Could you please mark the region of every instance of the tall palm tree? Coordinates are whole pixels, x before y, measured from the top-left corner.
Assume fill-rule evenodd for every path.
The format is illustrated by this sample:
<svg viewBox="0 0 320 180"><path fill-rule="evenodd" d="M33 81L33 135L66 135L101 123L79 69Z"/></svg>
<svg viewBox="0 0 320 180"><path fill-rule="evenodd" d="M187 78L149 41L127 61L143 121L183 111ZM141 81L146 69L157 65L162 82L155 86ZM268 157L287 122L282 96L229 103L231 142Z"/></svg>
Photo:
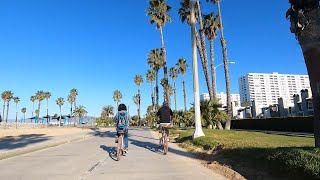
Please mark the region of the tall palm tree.
<svg viewBox="0 0 320 180"><path fill-rule="evenodd" d="M197 47L200 57L206 81L207 87L210 97L211 98L213 98L213 91L211 85L209 71L207 53L205 40L205 36L203 28L201 16L198 15L201 14L200 8L200 4L201 3L197 2L194 4L195 10L194 8L195 12L196 19L200 19L200 39L196 29L195 28L196 38L196 43ZM182 0L180 3L180 8L178 12L178 13L183 24L186 21L191 27L191 19L190 8L189 3L190 5L190 0Z"/></svg>
<svg viewBox="0 0 320 180"><path fill-rule="evenodd" d="M148 70L147 74L146 75L146 80L150 82L151 90L152 107L153 111L155 110L155 103L154 96L153 83L154 79L155 81L156 75L154 70Z"/></svg>
<svg viewBox="0 0 320 180"><path fill-rule="evenodd" d="M214 62L214 41L217 36L217 32L220 28L220 23L217 16L213 13L209 13L211 14L205 15L203 16L204 20L203 22L204 26L204 30L205 34L208 39L210 43L210 49L211 67L212 85L213 93L213 97L216 98L216 93L217 95L216 88L216 76Z"/></svg>
<svg viewBox="0 0 320 180"><path fill-rule="evenodd" d="M70 122L71 124L71 120L73 112L72 106L73 108L73 104L75 101L74 95L73 97L72 94L69 94L67 100L69 102L71 106L70 111Z"/></svg>
<svg viewBox="0 0 320 180"><path fill-rule="evenodd" d="M134 83L138 86L139 103L138 113L139 121L139 125L141 125L141 121L140 110L141 98L140 87L143 82L143 78L142 75L136 75L134 79Z"/></svg>
<svg viewBox="0 0 320 180"><path fill-rule="evenodd" d="M117 104L117 108L116 109L118 108L119 103L121 100L123 96L122 95L121 91L117 90L115 91L114 91L113 95L113 99L116 103Z"/></svg>
<svg viewBox="0 0 320 180"><path fill-rule="evenodd" d="M112 116L114 113L114 107L110 105L106 106L105 105L102 109L101 116L103 119L109 118L111 114Z"/></svg>
<svg viewBox="0 0 320 180"><path fill-rule="evenodd" d="M177 63L176 66L178 67L178 71L181 75L182 73L183 81L183 85L184 101L184 111L187 111L186 98L186 88L184 76L185 76L188 66L189 67L187 63L187 60L183 58L180 58Z"/></svg>
<svg viewBox="0 0 320 180"><path fill-rule="evenodd" d="M176 95L176 79L178 76L178 71L175 67L171 67L173 68L170 68L170 72L169 77L173 80L174 84L173 90L174 96L175 110L177 110L177 106Z"/></svg>
<svg viewBox="0 0 320 180"><path fill-rule="evenodd" d="M24 123L25 121L25 114L27 110L26 108L22 108L21 111L24 115Z"/></svg>
<svg viewBox="0 0 320 180"><path fill-rule="evenodd" d="M6 120L6 124L8 120L9 108L9 103L13 97L13 92L11 91L4 91L2 94L2 98L3 96L4 100L7 104Z"/></svg>
<svg viewBox="0 0 320 180"><path fill-rule="evenodd" d="M34 103L36 99L36 96L32 96L31 95L30 100L33 104L32 115L33 118L34 108Z"/></svg>
<svg viewBox="0 0 320 180"><path fill-rule="evenodd" d="M47 123L49 123L48 120L49 115L48 110L48 102L51 97L51 93L49 92L44 92L44 98L46 99L47 105L46 103L47 111Z"/></svg>
<svg viewBox="0 0 320 180"><path fill-rule="evenodd" d="M320 91L319 93L320 81L319 61L320 53L320 45L319 41L320 37L320 15L319 0L314 0L312 1L299 1L299 2L303 4L297 4L298 1L291 1L290 0L291 6L288 11L286 16L290 18L291 26L290 28L292 33L295 33L301 47L303 53L309 76L311 88L313 96L314 118L314 128L315 146L320 148ZM303 16L307 19L304 23L301 19L297 17L301 12L305 12Z"/></svg>
<svg viewBox="0 0 320 180"><path fill-rule="evenodd" d="M231 119L232 115L231 104L230 85L229 75L228 64L229 64L228 61L227 52L226 41L224 35L222 19L220 3L220 0L205 0L208 2L213 2L211 3L217 4L218 10L218 14L220 26L220 33L221 37L220 42L221 42L223 58L224 68L225 77L226 85L227 103L227 110L228 118L226 122L225 127L226 130L230 130L231 126Z"/></svg>
<svg viewBox="0 0 320 180"><path fill-rule="evenodd" d="M35 96L36 98L37 101L38 99L38 115L37 113L38 118L40 118L40 114L41 110L40 112L41 104L41 100L42 102L45 98L44 93L44 91L40 90L41 91L37 91Z"/></svg>
<svg viewBox="0 0 320 180"><path fill-rule="evenodd" d="M159 78L158 74L159 70L163 67L163 57L161 52L160 49L156 48L151 50L148 55L148 59L147 60L150 67L153 68L154 71L156 75L156 106L158 109L159 103Z"/></svg>
<svg viewBox="0 0 320 180"><path fill-rule="evenodd" d="M56 100L56 103L59 107L60 113L59 128L61 124L62 114L62 110L61 112L62 106L63 106L65 101L64 102L64 98L60 97Z"/></svg>
<svg viewBox="0 0 320 180"><path fill-rule="evenodd" d="M166 87L168 84L168 78L167 67L166 52L165 45L164 41L163 28L167 22L171 22L172 20L169 14L168 13L171 9L172 7L168 5L166 0L149 0L149 6L147 10L147 15L150 16L150 24L156 24L156 27L158 30L159 28L162 47L163 64L164 70L164 77L166 80ZM164 93L166 93L166 99L169 103L170 100L170 96L168 91Z"/></svg>
<svg viewBox="0 0 320 180"><path fill-rule="evenodd" d="M16 128L17 128L17 124L18 112L18 103L20 102L20 98L18 97L13 97L13 99L16 104L16 122L15 120L16 124Z"/></svg>
<svg viewBox="0 0 320 180"><path fill-rule="evenodd" d="M80 105L78 106L77 106L74 112L75 115L79 117L79 123L80 125L80 121L81 117L82 117L89 112L86 111L86 107L85 107L81 105Z"/></svg>
<svg viewBox="0 0 320 180"><path fill-rule="evenodd" d="M76 107L76 102L78 94L78 90L74 88L70 90L70 94L73 98L74 102L74 111L76 111L77 105ZM76 115L75 117L75 123L76 121Z"/></svg>

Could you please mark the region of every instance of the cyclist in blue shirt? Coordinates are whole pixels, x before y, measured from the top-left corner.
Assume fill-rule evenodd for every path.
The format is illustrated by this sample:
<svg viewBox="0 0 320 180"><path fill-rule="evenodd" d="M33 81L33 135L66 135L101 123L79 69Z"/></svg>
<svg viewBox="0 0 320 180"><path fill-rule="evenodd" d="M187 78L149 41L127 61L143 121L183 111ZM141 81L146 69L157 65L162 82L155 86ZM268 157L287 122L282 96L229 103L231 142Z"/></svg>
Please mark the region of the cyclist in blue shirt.
<svg viewBox="0 0 320 180"><path fill-rule="evenodd" d="M132 122L127 111L127 108L125 104L120 104L118 107L118 112L115 119L116 119L116 129L117 133L116 140L115 142L118 143L118 137L121 135L117 132L124 131L125 132L124 137L124 138L125 153L128 153L128 130L129 122Z"/></svg>

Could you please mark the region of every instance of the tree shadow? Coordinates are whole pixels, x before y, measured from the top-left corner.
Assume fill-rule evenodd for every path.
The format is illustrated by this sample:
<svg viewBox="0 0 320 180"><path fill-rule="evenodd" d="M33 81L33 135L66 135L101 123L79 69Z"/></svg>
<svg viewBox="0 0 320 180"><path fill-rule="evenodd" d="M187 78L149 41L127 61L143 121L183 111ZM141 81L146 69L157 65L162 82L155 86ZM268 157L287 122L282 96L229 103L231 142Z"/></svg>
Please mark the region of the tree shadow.
<svg viewBox="0 0 320 180"><path fill-rule="evenodd" d="M46 134L24 134L26 135L12 136L8 136L1 138L0 139L0 150L12 150L24 147L28 145L46 141L51 139L52 136L46 136Z"/></svg>
<svg viewBox="0 0 320 180"><path fill-rule="evenodd" d="M117 151L116 147L108 147L104 145L100 145L100 148L107 152L108 152L110 158L114 160L115 161L117 161Z"/></svg>

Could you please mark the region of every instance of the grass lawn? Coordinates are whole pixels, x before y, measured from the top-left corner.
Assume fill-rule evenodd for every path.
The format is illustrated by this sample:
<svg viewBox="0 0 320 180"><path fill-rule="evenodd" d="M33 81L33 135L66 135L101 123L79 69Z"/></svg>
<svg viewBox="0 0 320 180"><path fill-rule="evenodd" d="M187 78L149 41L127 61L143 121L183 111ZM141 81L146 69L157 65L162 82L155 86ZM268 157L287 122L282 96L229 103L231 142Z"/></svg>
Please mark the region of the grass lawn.
<svg viewBox="0 0 320 180"><path fill-rule="evenodd" d="M281 135L276 135L254 132L236 131L204 130L206 136L192 140L193 129L181 130L176 129L172 131L172 137L178 137L177 140L183 147L199 147L207 152L211 150L213 154L218 154L227 160L230 166L235 167L240 164L249 164L254 168L267 168L272 173L283 174L281 175L303 178L320 178L320 150L312 147L314 146L314 139L310 137L301 137Z"/></svg>

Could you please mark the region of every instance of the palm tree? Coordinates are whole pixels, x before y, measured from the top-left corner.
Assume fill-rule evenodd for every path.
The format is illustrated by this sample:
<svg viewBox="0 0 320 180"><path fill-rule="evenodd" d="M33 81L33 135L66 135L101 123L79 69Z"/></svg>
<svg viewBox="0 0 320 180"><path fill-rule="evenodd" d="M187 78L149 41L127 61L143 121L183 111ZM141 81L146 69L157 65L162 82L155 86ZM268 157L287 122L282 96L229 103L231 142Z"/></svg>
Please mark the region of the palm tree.
<svg viewBox="0 0 320 180"><path fill-rule="evenodd" d="M182 73L183 80L183 84L184 100L184 111L187 111L186 100L186 88L184 76L186 73L188 67L189 67L187 63L187 60L183 58L180 58L177 63L176 66L178 67L178 71L181 75Z"/></svg>
<svg viewBox="0 0 320 180"><path fill-rule="evenodd" d="M209 100L202 101L200 102L201 114L202 118L207 126L208 128L211 125L213 125L215 116L218 114L219 110L218 108L222 107L218 100L214 99L215 100ZM223 128L220 121L217 121L216 124L217 124L219 129L223 129Z"/></svg>
<svg viewBox="0 0 320 180"><path fill-rule="evenodd" d="M201 3L197 2L194 4L195 8L195 13L196 19L200 19L200 40L196 29L195 28L196 38L196 43L197 47L200 57L206 81L207 87L210 97L211 98L213 98L213 91L211 86L210 79L208 64L207 51L206 49L205 36L203 28L201 16L198 15L201 14L200 8L200 4ZM186 20L191 27L191 19L190 8L189 3L190 5L190 0L184 0L180 2L181 7L178 12L179 16L183 24Z"/></svg>
<svg viewBox="0 0 320 180"><path fill-rule="evenodd" d="M78 90L74 88L70 90L70 94L72 97L74 101L74 111L76 111L77 105L76 107L76 102L78 94ZM76 121L76 115L75 117L75 123Z"/></svg>
<svg viewBox="0 0 320 180"><path fill-rule="evenodd" d="M113 96L113 100L117 103L117 107L118 109L118 105L122 98L123 97L121 91L117 90L115 92L114 90Z"/></svg>
<svg viewBox="0 0 320 180"><path fill-rule="evenodd" d="M16 127L17 129L17 125L18 111L18 103L20 102L20 98L18 97L13 97L13 99L16 104Z"/></svg>
<svg viewBox="0 0 320 180"><path fill-rule="evenodd" d="M202 16L204 17L204 22L203 20L205 34L208 39L210 43L210 50L211 66L212 84L213 93L213 97L216 98L216 93L217 95L216 88L216 76L214 62L214 41L217 36L217 32L220 28L220 24L217 16L213 13L210 14Z"/></svg>
<svg viewBox="0 0 320 180"><path fill-rule="evenodd" d="M143 82L143 78L142 75L136 75L134 79L134 83L138 86L139 103L138 113L139 121L139 125L141 125L141 121L140 110L141 98L140 87Z"/></svg>
<svg viewBox="0 0 320 180"><path fill-rule="evenodd" d="M24 115L24 123L25 121L25 114L27 110L26 108L22 108L21 111Z"/></svg>
<svg viewBox="0 0 320 180"><path fill-rule="evenodd" d="M222 19L220 3L220 0L206 0L207 2L211 2L218 5L218 13L220 28L221 38L220 40L222 48L223 57L224 69L226 85L227 103L227 110L228 118L226 122L225 127L226 130L230 130L231 124L231 119L232 115L231 104L230 85L229 76L228 64L227 52L226 41L224 35Z"/></svg>
<svg viewBox="0 0 320 180"><path fill-rule="evenodd" d="M314 118L314 128L315 146L320 148L320 94L319 90L320 84L320 75L319 66L320 48L319 44L320 34L320 21L319 14L320 16L319 0L312 1L290 1L291 5L290 9L288 11L286 16L290 18L291 26L290 28L292 33L295 33L301 47L303 53L309 76L311 88L313 96ZM300 12L304 12L303 17L307 18L306 22L301 21L301 20L298 16ZM303 4L296 4L300 2ZM304 9L303 7L307 8L309 9Z"/></svg>
<svg viewBox="0 0 320 180"><path fill-rule="evenodd" d="M13 95L12 91L4 91L2 94L2 98L5 100L3 101L7 103L6 121L6 124L8 120L9 108L9 103L13 97Z"/></svg>
<svg viewBox="0 0 320 180"><path fill-rule="evenodd" d="M172 20L169 14L167 13L171 10L171 6L169 6L166 2L166 0L149 0L149 7L147 10L147 15L150 16L150 24L156 24L156 27L158 30L159 28L162 47L163 64L164 70L164 77L166 80L166 87L168 84L167 64L166 55L166 51L164 42L163 29L163 28L167 22L171 22ZM168 91L164 93L166 93L166 99L169 103L170 100L169 93Z"/></svg>
<svg viewBox="0 0 320 180"><path fill-rule="evenodd" d="M47 123L49 123L48 120L49 115L48 112L48 100L50 99L51 95L51 93L49 92L44 92L44 97L46 100L47 104L46 108L47 106Z"/></svg>
<svg viewBox="0 0 320 180"><path fill-rule="evenodd" d="M44 91L40 90L39 92L38 90L35 96L37 101L38 99L38 112L37 115L39 119L40 117L40 111L41 113L40 109L41 105L41 100L42 102L45 98L44 93Z"/></svg>
<svg viewBox="0 0 320 180"><path fill-rule="evenodd" d="M176 95L176 79L178 76L178 71L175 67L171 67L173 68L170 68L170 72L169 77L173 80L174 84L173 90L174 94L174 100L175 106L175 110L177 110L177 106Z"/></svg>
<svg viewBox="0 0 320 180"><path fill-rule="evenodd" d="M109 118L111 114L112 116L114 113L114 107L110 105L106 106L105 105L102 109L101 116L103 119Z"/></svg>
<svg viewBox="0 0 320 180"><path fill-rule="evenodd" d="M62 111L61 113L62 105L63 107L65 100L64 102L64 98L60 97L56 100L56 104L59 106L60 114L59 126L60 128L62 116Z"/></svg>
<svg viewBox="0 0 320 180"><path fill-rule="evenodd" d="M70 104L71 105L70 112L70 122L71 124L71 120L73 112L72 106L73 108L73 103L75 102L75 98L71 95L73 94L69 94L67 100Z"/></svg>
<svg viewBox="0 0 320 180"><path fill-rule="evenodd" d="M156 107L160 106L159 105L159 88L158 83L159 85L159 79L158 74L159 70L163 67L163 61L162 52L161 54L160 49L156 48L156 49L151 50L148 55L148 63L151 68L153 68L154 71L156 75Z"/></svg>
<svg viewBox="0 0 320 180"><path fill-rule="evenodd" d="M33 118L34 108L34 103L36 99L36 96L32 96L31 95L30 100L33 104L32 115Z"/></svg>
<svg viewBox="0 0 320 180"><path fill-rule="evenodd" d="M156 75L154 70L148 70L147 74L146 75L146 80L150 82L151 90L152 107L153 110L156 110L154 109L155 107L154 95L153 84L154 79L155 81Z"/></svg>
<svg viewBox="0 0 320 180"><path fill-rule="evenodd" d="M82 117L89 112L86 111L86 107L85 107L81 105L80 105L78 106L77 106L74 112L75 115L79 117L79 123L80 125L80 121L81 117Z"/></svg>

